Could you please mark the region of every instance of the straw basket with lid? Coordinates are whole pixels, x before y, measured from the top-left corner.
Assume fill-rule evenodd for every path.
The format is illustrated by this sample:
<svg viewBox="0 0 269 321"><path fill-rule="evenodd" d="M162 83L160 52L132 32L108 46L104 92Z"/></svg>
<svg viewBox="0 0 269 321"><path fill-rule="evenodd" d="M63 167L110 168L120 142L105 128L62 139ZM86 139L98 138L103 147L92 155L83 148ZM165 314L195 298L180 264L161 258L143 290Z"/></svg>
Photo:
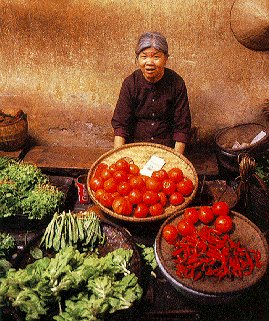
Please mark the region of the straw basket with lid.
<svg viewBox="0 0 269 321"><path fill-rule="evenodd" d="M103 154L91 167L88 173L87 184L89 195L95 204L99 206L103 212L110 216L120 220L131 222L147 222L158 221L166 218L177 211L186 207L194 198L198 188L198 177L195 169L191 162L185 157L183 155L176 152L171 148L162 145L149 143L133 143L131 144L127 144ZM183 171L184 176L192 180L194 188L191 194L185 198L183 204L176 206L170 205L165 208L163 214L154 217L150 216L143 218L137 218L131 215L129 216L120 215L116 213L109 208L104 207L96 198L94 193L89 186L89 183L94 174L97 167L100 163L104 163L108 165L111 165L121 158L127 159L139 166L141 170L153 155L157 156L163 159L165 163L162 168L167 171L172 168L178 167Z"/></svg>
<svg viewBox="0 0 269 321"><path fill-rule="evenodd" d="M18 150L24 146L26 142L28 135L28 128L27 115L20 109L15 116L10 115L4 113L0 111L0 150L7 151L14 151Z"/></svg>

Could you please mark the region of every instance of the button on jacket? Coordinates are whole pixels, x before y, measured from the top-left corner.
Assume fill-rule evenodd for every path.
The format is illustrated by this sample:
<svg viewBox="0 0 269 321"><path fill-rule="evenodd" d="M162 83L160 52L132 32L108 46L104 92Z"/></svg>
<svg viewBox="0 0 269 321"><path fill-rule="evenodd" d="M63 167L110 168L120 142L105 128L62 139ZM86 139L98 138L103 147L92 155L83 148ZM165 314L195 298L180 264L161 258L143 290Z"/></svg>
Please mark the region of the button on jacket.
<svg viewBox="0 0 269 321"><path fill-rule="evenodd" d="M180 75L170 69L165 68L164 76L156 83L147 82L140 69L135 71L123 81L118 101L111 121L115 136L120 136L125 138L127 143L134 142L150 142L162 144L173 148L175 141L186 143L189 141L191 123L191 119L187 91L184 81Z"/></svg>

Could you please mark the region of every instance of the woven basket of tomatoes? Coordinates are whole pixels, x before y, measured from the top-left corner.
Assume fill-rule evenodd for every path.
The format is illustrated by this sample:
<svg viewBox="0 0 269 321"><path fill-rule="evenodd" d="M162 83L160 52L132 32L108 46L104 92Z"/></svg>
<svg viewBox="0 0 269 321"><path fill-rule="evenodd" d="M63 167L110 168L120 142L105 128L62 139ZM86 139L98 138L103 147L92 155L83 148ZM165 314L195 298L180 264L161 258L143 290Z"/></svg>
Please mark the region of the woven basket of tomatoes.
<svg viewBox="0 0 269 321"><path fill-rule="evenodd" d="M172 149L158 144L142 143L131 143L110 151L104 154L93 164L88 173L87 180L87 185L89 194L94 203L100 207L103 212L117 219L132 222L145 222L161 220L166 218L177 211L185 208L192 201L196 194L198 186L198 177L195 169L191 162L185 157ZM159 167L151 169L150 175L144 173L145 167L152 166L148 164L152 157L156 157L164 162Z"/></svg>
<svg viewBox="0 0 269 321"><path fill-rule="evenodd" d="M176 289L186 296L204 303L210 303L217 304L230 301L241 296L256 286L261 282L267 271L269 258L267 241L263 234L257 226L243 215L230 209L226 202L216 202L209 206L189 207L169 217L162 225L156 237L154 245L156 260L163 274Z"/></svg>

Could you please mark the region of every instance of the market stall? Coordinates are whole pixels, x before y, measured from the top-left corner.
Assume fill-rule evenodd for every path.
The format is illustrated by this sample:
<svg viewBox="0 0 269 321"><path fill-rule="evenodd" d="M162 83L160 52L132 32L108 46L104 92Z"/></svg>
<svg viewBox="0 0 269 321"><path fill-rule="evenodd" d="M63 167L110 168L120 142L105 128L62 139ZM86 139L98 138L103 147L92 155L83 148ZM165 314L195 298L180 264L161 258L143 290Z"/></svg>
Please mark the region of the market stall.
<svg viewBox="0 0 269 321"><path fill-rule="evenodd" d="M60 170L55 161L55 171L53 175L53 167L48 166L47 174L44 166L41 175L48 177L49 183L62 193L63 201L58 217L54 217L54 222L58 220L58 225L63 216L66 220L73 213L93 212L101 221L101 225L105 231L108 244L103 250L105 255L119 248L131 249L134 254L131 265L131 272L136 275L140 288L132 291L137 294L128 309L119 310L105 316L105 320L200 320L242 320L243 315L245 320L265 320L268 315L268 245L266 239L267 233L248 220L246 216L240 213L240 203L234 189L216 172L212 176L212 157L210 166L208 162L201 163L201 158L193 157L191 161L184 157L172 154L167 149L163 149L160 155L169 164L168 159L179 164L185 174L191 176L194 185L192 191L186 197L180 205L168 205L162 219L153 219L149 218L143 222L143 218L131 219L129 215L122 218L111 207L107 208L96 199L96 190L94 193L88 186L91 177L100 163L112 162L122 158L122 152L128 157L132 156L133 160L139 159L143 163L143 158L137 151L129 153L131 148L120 148L119 153L109 151L96 158L92 163L89 170L74 168L67 164L62 171L63 175L59 175ZM160 257L154 250L157 240L162 240L164 248L168 248L160 235L166 221L175 216L177 221L186 208L193 208L198 209L203 206L211 206L218 201L223 201L228 204L231 211L231 215L236 217L234 223L238 230L243 229L238 227L244 221L243 230L251 229L249 234L254 235L254 239L243 239L244 246L253 246L262 253L263 268L255 268L256 273L251 276L252 283L249 291L247 277L243 279L244 288L238 297L228 294L229 300L221 300L217 302L204 301L196 298L190 297L178 289L164 271L162 265L158 264ZM28 220L22 220L15 215L15 220L8 218L8 225L1 221L1 231L8 233L16 239L17 247L12 259L15 269L24 268L33 261L33 252L38 256L35 252L42 237L53 220L39 222ZM22 321L24 313L8 304L2 311L4 319L10 321ZM84 182L90 196L86 201L79 197L78 179L81 175L89 178ZM67 172L76 172L75 177L66 175ZM149 160L153 151L149 152L144 161ZM211 173L210 170L206 176L206 168L211 168ZM143 155L147 154L143 145ZM199 166L195 166L198 159ZM153 154L157 154L155 148ZM243 285L237 285L240 289ZM195 168L199 168L198 173ZM186 201L186 206L182 205ZM62 216L63 211L66 215Z"/></svg>

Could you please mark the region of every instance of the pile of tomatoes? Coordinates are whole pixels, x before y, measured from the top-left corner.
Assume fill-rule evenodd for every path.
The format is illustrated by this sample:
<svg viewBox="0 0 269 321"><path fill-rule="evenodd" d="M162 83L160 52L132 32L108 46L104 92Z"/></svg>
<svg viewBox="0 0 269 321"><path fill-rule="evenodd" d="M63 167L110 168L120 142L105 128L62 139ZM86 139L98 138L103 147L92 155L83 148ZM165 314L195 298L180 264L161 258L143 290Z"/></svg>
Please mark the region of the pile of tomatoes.
<svg viewBox="0 0 269 321"><path fill-rule="evenodd" d="M230 209L227 203L222 201L218 201L220 202L216 202L211 206L202 206L198 208L192 207L185 209L181 220L177 224L176 226L172 224L168 224L163 228L162 235L167 242L172 243L176 241L180 237L184 237L192 234L196 232L196 224L201 223L208 225L213 225L215 230L219 233L226 233L230 232L233 226L233 222L231 217L229 215Z"/></svg>
<svg viewBox="0 0 269 321"><path fill-rule="evenodd" d="M194 189L194 185L191 179L185 177L181 169L177 167L172 168L168 170L161 169L152 173L151 177L140 174L140 168L134 163L129 163L126 159L122 158L109 165L103 162L97 165L96 169L89 182L89 186L95 197L104 207L111 209L118 214L128 216L132 215L137 218L144 218L148 216L158 216L163 214L166 207L170 205L177 206L182 204L187 196L191 195Z"/></svg>

